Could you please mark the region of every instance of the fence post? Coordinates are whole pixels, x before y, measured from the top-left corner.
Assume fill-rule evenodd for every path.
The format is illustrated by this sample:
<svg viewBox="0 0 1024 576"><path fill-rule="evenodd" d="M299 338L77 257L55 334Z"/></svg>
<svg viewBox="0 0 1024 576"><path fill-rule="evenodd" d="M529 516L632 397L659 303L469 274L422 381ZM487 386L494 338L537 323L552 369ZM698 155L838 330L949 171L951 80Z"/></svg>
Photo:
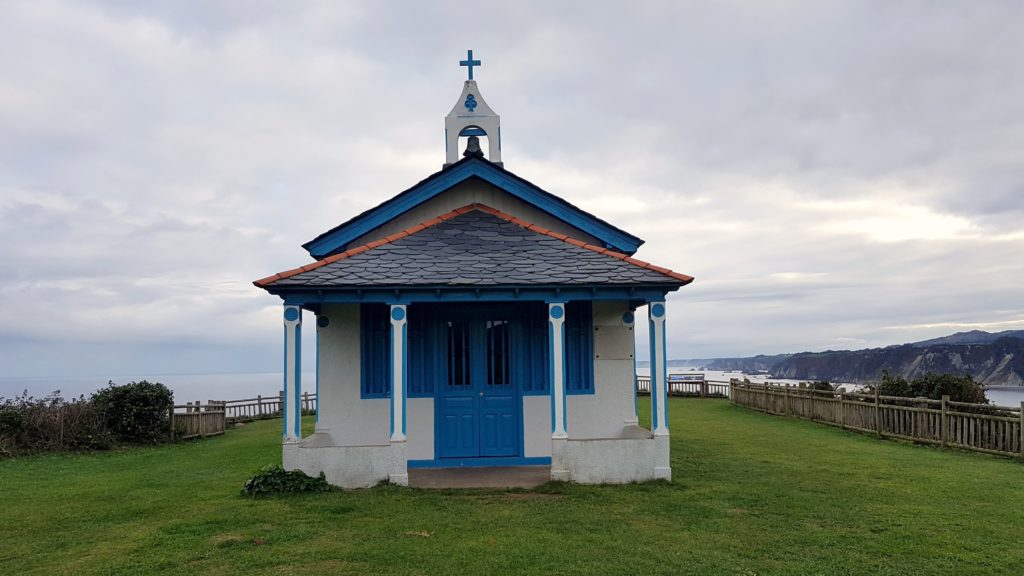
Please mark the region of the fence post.
<svg viewBox="0 0 1024 576"><path fill-rule="evenodd" d="M784 414L789 417L789 386L787 385L783 387L784 393Z"/></svg>
<svg viewBox="0 0 1024 576"><path fill-rule="evenodd" d="M174 414L174 408L173 403L169 410L169 420L170 432L169 436L172 443L175 441L175 437Z"/></svg>
<svg viewBox="0 0 1024 576"><path fill-rule="evenodd" d="M308 411L308 392L303 392L302 397L302 403L300 413L303 411Z"/></svg>
<svg viewBox="0 0 1024 576"><path fill-rule="evenodd" d="M261 416L263 415L262 404L262 396L258 394L257 401L257 416Z"/></svg>
<svg viewBox="0 0 1024 576"><path fill-rule="evenodd" d="M874 392L874 402L875 424L876 435L881 437L881 431L880 408L880 402L878 386L876 385Z"/></svg>
<svg viewBox="0 0 1024 576"><path fill-rule="evenodd" d="M768 387L767 383L762 386L763 408L763 413L768 413L768 393L767 389Z"/></svg>
<svg viewBox="0 0 1024 576"><path fill-rule="evenodd" d="M1019 433L1020 437L1019 442L1019 446L1021 455L1021 459L1024 460L1024 401L1021 402L1019 417Z"/></svg>
<svg viewBox="0 0 1024 576"><path fill-rule="evenodd" d="M940 431L941 446L946 449L948 441L948 409L949 395L943 395L941 398L941 414L939 426L940 426Z"/></svg>
<svg viewBox="0 0 1024 576"><path fill-rule="evenodd" d="M840 390L838 412L837 416L839 421L839 425L841 429L845 429L845 392L841 391Z"/></svg>

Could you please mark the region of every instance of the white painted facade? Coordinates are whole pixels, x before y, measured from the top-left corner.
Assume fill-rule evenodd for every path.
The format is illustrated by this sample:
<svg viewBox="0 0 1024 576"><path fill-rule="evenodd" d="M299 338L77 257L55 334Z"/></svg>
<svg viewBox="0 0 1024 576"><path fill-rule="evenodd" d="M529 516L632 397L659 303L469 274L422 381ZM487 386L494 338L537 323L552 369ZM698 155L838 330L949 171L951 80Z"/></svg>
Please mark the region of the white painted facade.
<svg viewBox="0 0 1024 576"><path fill-rule="evenodd" d="M439 463L442 434L440 382L434 382L434 397L408 397L408 314L423 303L389 301L391 391L389 397L363 397L361 304L317 304L317 383L299 381L301 315L296 304L285 305L285 390L283 462L286 469L298 469L314 476L322 472L330 483L345 488L369 487L381 482L407 485L409 464ZM586 483L622 483L671 478L664 368L652 372L652 431L638 426L635 390L635 329L650 329L653 365L664 367L665 302L651 303L649 318L638 327L634 319L636 300L593 300L592 305L592 391L570 393L566 388L565 341L568 301L546 301L548 328L548 393L513 392L522 439L513 466L550 463L552 480ZM472 204L481 204L589 245L608 246L593 235L481 178L460 181L445 191L412 206L346 244L336 251L354 249ZM457 102L445 119L446 166L459 161L459 136L487 135L487 161L501 164L500 118L485 102L472 76L472 66L479 64L469 51L470 75ZM311 437L300 438L298 400L303 388L318 390L317 424ZM464 303L447 301L446 305L456 309ZM509 189L516 190L521 181L512 181Z"/></svg>
<svg viewBox="0 0 1024 576"><path fill-rule="evenodd" d="M522 395L523 458L552 458L552 479L586 483L618 483L670 478L667 430L659 436L637 425L634 385L634 325L626 321L632 312L626 302L595 302L593 306L594 349L594 393L558 395L566 402L564 434L559 424L552 422L552 395ZM324 472L330 483L347 488L367 487L385 481L400 484L407 483L407 460L435 460L435 399L414 396L405 402L406 430L391 431L393 403L387 398L361 398L360 305L351 304L324 305L320 315L329 319L327 327L318 327L318 419L314 434L301 440L286 436L284 447L284 466L314 475Z"/></svg>

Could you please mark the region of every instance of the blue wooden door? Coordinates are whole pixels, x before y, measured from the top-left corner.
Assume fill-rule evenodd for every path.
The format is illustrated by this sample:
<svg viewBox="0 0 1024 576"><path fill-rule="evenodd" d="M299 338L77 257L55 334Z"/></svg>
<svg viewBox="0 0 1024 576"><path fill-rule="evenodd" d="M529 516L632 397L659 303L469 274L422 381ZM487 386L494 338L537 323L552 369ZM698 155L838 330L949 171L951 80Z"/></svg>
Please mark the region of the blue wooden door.
<svg viewBox="0 0 1024 576"><path fill-rule="evenodd" d="M504 457L517 455L521 425L516 401L517 393L513 378L512 358L511 319L507 315L480 310L447 315L441 326L445 342L441 348L444 352L446 364L438 396L440 425L438 446L440 458Z"/></svg>

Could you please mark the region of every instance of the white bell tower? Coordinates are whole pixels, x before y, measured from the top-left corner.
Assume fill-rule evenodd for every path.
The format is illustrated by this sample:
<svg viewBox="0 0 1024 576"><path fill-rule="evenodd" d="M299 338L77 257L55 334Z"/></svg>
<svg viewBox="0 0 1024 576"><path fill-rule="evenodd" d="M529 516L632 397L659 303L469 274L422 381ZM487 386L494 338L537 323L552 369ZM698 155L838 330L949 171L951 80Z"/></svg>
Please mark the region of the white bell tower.
<svg viewBox="0 0 1024 576"><path fill-rule="evenodd" d="M445 120L446 160L445 167L460 160L458 146L460 136L486 136L488 141L488 150L486 157L489 161L502 165L501 148L500 117L485 102L473 77L473 67L482 65L480 60L473 60L473 51L469 49L466 60L460 61L460 66L468 66L468 79L465 83L461 96Z"/></svg>

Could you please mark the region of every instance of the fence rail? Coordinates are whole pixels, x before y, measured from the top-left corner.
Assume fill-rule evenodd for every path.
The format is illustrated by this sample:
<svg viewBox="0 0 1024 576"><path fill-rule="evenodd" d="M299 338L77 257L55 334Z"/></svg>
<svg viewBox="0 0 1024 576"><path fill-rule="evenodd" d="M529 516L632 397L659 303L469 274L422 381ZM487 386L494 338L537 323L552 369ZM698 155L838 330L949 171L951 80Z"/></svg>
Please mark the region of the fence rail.
<svg viewBox="0 0 1024 576"><path fill-rule="evenodd" d="M706 380L702 378L682 378L697 375L686 373L688 374L669 374L667 381L667 393L671 396L679 396L709 398L727 398L730 392L729 382ZM636 376L636 392L641 395L651 395L651 378L647 376Z"/></svg>
<svg viewBox="0 0 1024 576"><path fill-rule="evenodd" d="M198 401L174 406L169 410L170 436L172 441L223 434L226 426L225 417L225 402L221 401L209 400L205 406Z"/></svg>
<svg viewBox="0 0 1024 576"><path fill-rule="evenodd" d="M254 398L225 401L226 418L229 423L242 422L268 418L281 417L284 403L283 391L276 396L264 396L260 395ZM305 414L315 413L317 406L317 394L304 392L301 398L301 411Z"/></svg>
<svg viewBox="0 0 1024 576"><path fill-rule="evenodd" d="M1004 407L985 404L973 404L950 401L946 395L942 400L896 397L835 391L824 391L786 386L747 383L734 381L731 385L730 396L732 403L771 414L800 418L876 435L994 454L1024 458L1024 402L1018 407Z"/></svg>
<svg viewBox="0 0 1024 576"><path fill-rule="evenodd" d="M281 416L284 402L283 393L278 395L235 400L209 400L204 404L199 401L173 406L169 414L171 440L178 440L223 434L228 424L250 421ZM303 393L301 400L301 409L304 414L315 413L317 398L315 393Z"/></svg>

